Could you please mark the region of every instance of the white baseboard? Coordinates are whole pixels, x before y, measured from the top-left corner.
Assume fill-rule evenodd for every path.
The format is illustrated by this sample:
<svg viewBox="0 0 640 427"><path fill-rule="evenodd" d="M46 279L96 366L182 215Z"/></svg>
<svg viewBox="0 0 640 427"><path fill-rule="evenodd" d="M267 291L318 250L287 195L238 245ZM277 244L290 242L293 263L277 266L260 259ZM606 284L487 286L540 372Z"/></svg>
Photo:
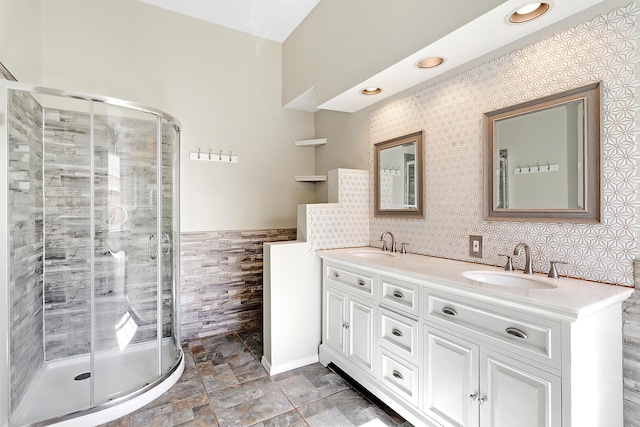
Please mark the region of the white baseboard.
<svg viewBox="0 0 640 427"><path fill-rule="evenodd" d="M300 359L275 366L272 366L264 355L261 359L261 363L268 373L271 376L275 375L315 363L319 362L318 355L314 355L306 358Z"/></svg>

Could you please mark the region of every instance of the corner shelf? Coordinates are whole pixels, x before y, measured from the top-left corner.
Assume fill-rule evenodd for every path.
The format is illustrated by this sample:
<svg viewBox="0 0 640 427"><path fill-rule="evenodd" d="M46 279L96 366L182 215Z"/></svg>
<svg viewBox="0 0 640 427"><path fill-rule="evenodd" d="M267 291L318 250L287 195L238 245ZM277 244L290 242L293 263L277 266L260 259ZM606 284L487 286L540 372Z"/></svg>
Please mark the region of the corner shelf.
<svg viewBox="0 0 640 427"><path fill-rule="evenodd" d="M320 138L316 139L312 139L300 140L293 141L296 147L310 147L314 148L323 145L327 143L327 138ZM319 182L323 182L327 180L327 175L309 175L307 176L294 176L295 182L308 182L312 183Z"/></svg>
<svg viewBox="0 0 640 427"><path fill-rule="evenodd" d="M327 179L327 175L313 175L311 176L294 176L296 182L319 182L326 181Z"/></svg>
<svg viewBox="0 0 640 427"><path fill-rule="evenodd" d="M294 144L299 147L315 147L326 144L327 142L327 138L319 138L321 139L316 139L300 140L294 141Z"/></svg>

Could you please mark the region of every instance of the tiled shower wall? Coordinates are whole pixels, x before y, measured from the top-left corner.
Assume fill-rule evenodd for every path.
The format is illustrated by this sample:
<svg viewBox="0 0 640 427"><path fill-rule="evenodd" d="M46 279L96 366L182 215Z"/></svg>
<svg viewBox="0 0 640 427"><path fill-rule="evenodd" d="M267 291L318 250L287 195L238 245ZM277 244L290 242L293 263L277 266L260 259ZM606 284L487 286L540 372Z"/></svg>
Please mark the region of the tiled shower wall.
<svg viewBox="0 0 640 427"><path fill-rule="evenodd" d="M268 230L192 232L181 234L181 337L183 341L215 335L231 331L244 331L262 327L263 277L263 243L269 242L296 240L296 229L270 229Z"/></svg>
<svg viewBox="0 0 640 427"><path fill-rule="evenodd" d="M8 178L8 200L10 248L10 273L11 303L10 314L10 358L12 366L10 370L11 394L11 408L15 408L22 398L37 372L34 366L40 367L44 360L42 314L43 316L43 276L42 243L43 239L42 172L42 112L40 106L30 95L18 92L10 91L8 103L11 109L7 119L9 137L8 146L9 165Z"/></svg>
<svg viewBox="0 0 640 427"><path fill-rule="evenodd" d="M560 274L633 287L637 224L637 124L638 58L636 41L638 37L638 7L631 4L482 65L374 111L370 116L370 143L372 144L423 129L425 138L425 220L371 218L370 241L375 244L382 230L392 230L397 238L411 243L411 252L460 260L498 265L503 262L496 254L512 249L520 240L532 246L535 271L546 272L551 258L569 261ZM603 216L601 224L586 224L483 221L483 193L484 113L584 85L602 80L602 190ZM625 427L640 427L640 297L637 291L623 306L624 337ZM484 235L484 258L480 260L467 257L469 234ZM523 268L519 259L516 267Z"/></svg>
<svg viewBox="0 0 640 427"><path fill-rule="evenodd" d="M157 280L156 261L149 257L149 236L156 234L156 205L158 195L156 189L156 117L151 115L148 120L120 117L114 122L104 115L94 115L96 232L95 247L95 300L96 350L117 348L116 325L127 312L134 316L138 329L131 343L142 342L156 338L157 323L156 286ZM45 208L45 341L46 359L50 360L89 353L91 341L90 225L90 117L86 113L47 109L45 117L45 161L44 176ZM163 313L164 337L171 332L171 257L163 259ZM163 182L164 222L171 222L171 205L164 195L172 190L170 183ZM109 217L117 212L112 208L119 205L126 209L126 221L119 225L117 219L108 224ZM163 178L171 180L171 156L163 154ZM168 141L170 129L164 128L163 140ZM119 168L114 167L115 155ZM121 171L116 177L115 168Z"/></svg>

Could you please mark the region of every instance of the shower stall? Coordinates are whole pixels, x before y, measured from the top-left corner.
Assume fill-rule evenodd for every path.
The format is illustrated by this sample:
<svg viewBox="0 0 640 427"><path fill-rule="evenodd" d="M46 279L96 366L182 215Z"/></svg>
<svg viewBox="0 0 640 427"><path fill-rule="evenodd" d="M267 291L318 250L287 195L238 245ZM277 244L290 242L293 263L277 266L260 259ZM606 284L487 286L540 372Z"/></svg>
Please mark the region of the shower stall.
<svg viewBox="0 0 640 427"><path fill-rule="evenodd" d="M0 376L0 414L5 413L11 427L29 425L96 425L118 417L152 401L178 380L184 368L179 329L179 121L162 111L112 98L75 93L0 80L0 166L0 196L4 201L0 216L0 272L2 276L0 304L0 360L3 364Z"/></svg>

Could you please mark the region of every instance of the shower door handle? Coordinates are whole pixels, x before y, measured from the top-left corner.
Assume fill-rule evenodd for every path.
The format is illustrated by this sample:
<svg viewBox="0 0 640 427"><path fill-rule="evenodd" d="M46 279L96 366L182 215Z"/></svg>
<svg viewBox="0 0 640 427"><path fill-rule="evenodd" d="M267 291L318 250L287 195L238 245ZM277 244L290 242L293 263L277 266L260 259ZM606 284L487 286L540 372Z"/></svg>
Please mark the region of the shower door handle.
<svg viewBox="0 0 640 427"><path fill-rule="evenodd" d="M165 253L163 250L163 256L164 258L168 257L171 252L172 247L171 240L171 239L168 233L164 232L163 235L162 243L164 247L165 238L167 242L167 248Z"/></svg>
<svg viewBox="0 0 640 427"><path fill-rule="evenodd" d="M155 235L151 234L148 239L148 252L149 258L153 260L157 258L157 249L156 247L157 243L157 239ZM168 233L163 233L162 238L162 245L164 248L165 241L166 239L167 245L166 251L163 250L162 255L165 258L169 256L171 252L172 245L171 244L171 239Z"/></svg>
<svg viewBox="0 0 640 427"><path fill-rule="evenodd" d="M150 234L148 240L148 252L149 258L153 260L157 258L157 251L156 244L157 240L155 236L156 235ZM155 247L155 250L151 249Z"/></svg>

